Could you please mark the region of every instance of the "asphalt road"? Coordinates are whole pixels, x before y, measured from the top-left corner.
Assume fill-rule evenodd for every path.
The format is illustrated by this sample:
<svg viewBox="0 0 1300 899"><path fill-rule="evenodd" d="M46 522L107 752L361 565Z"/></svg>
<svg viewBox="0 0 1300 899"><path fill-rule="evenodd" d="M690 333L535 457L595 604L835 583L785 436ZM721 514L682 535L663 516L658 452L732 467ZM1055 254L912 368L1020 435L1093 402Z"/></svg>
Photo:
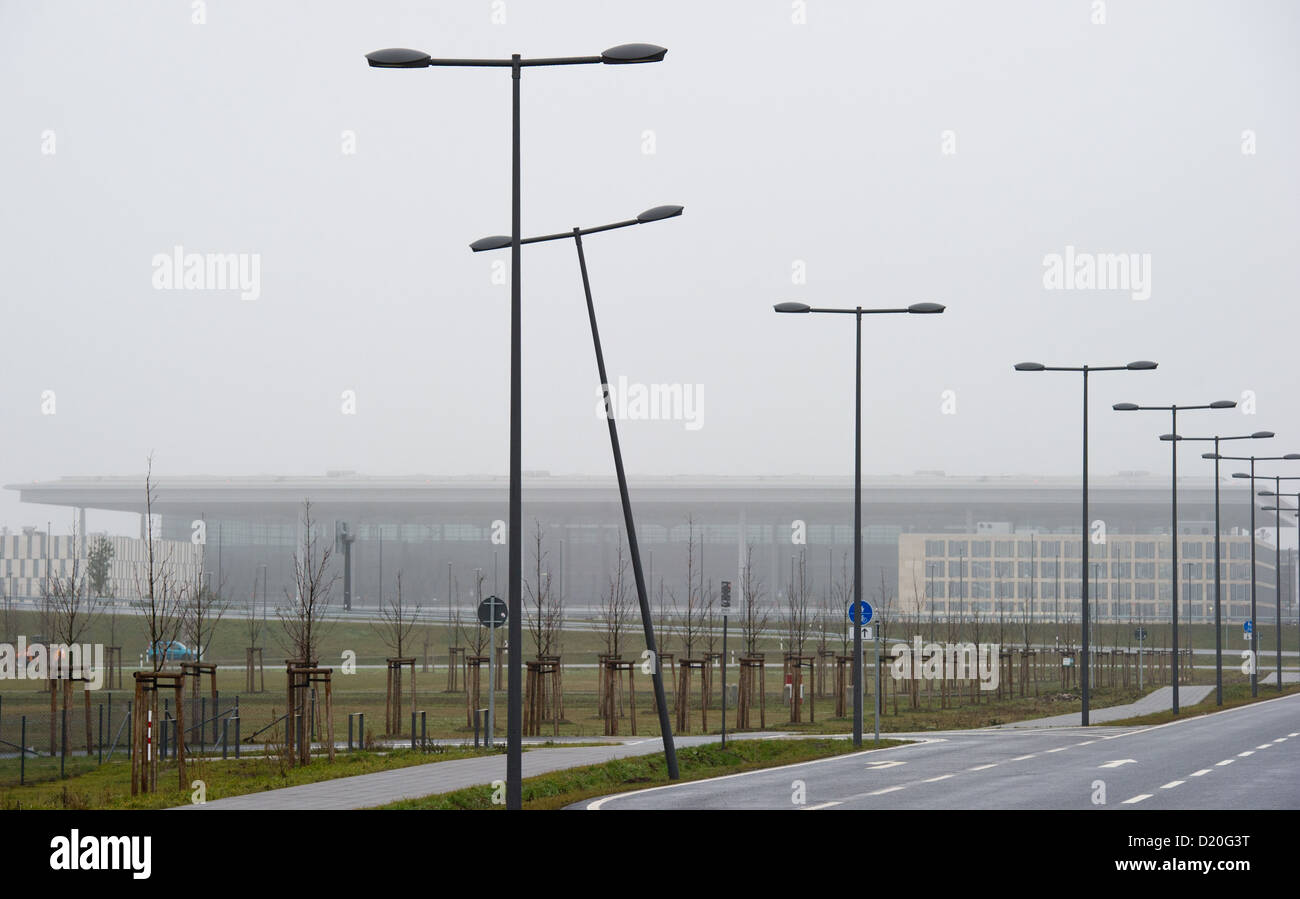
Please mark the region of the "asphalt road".
<svg viewBox="0 0 1300 899"><path fill-rule="evenodd" d="M884 809L1298 809L1300 801L1300 694L1158 726L1138 728L1109 727L963 731L912 735L924 742L779 768L623 794L582 803L579 809L798 809L803 810Z"/></svg>

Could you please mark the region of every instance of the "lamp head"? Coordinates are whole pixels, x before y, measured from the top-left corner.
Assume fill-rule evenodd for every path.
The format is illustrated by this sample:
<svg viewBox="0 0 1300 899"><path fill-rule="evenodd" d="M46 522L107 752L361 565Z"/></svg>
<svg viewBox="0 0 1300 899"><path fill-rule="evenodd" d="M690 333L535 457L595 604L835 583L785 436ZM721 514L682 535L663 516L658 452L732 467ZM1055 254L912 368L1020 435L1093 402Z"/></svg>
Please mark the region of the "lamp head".
<svg viewBox="0 0 1300 899"><path fill-rule="evenodd" d="M783 302L775 305L774 310L779 313L806 313L810 312L811 307L805 304L794 302Z"/></svg>
<svg viewBox="0 0 1300 899"><path fill-rule="evenodd" d="M609 64L635 64L661 61L667 53L666 48L646 43L631 43L612 47L601 53L602 62Z"/></svg>
<svg viewBox="0 0 1300 899"><path fill-rule="evenodd" d="M431 58L429 54L417 50L401 48L390 48L370 52L366 57L370 66L380 68L420 68L429 66Z"/></svg>
<svg viewBox="0 0 1300 899"><path fill-rule="evenodd" d="M476 252L499 249L512 245L512 236L498 235L482 238L470 244L471 251Z"/></svg>
<svg viewBox="0 0 1300 899"><path fill-rule="evenodd" d="M1112 406L1113 411L1135 411L1139 408L1136 404L1130 403L1117 403Z"/></svg>
<svg viewBox="0 0 1300 899"><path fill-rule="evenodd" d="M1222 400L1218 401L1215 401L1210 404L1210 409L1222 409L1235 408L1237 404L1236 401Z"/></svg>
<svg viewBox="0 0 1300 899"><path fill-rule="evenodd" d="M1014 370L1024 372L1040 372L1045 370L1045 366L1041 363L1033 362L1022 362L1014 365Z"/></svg>
<svg viewBox="0 0 1300 899"><path fill-rule="evenodd" d="M1128 363L1125 367L1129 370L1153 370L1157 368L1157 363L1149 360L1139 360Z"/></svg>
<svg viewBox="0 0 1300 899"><path fill-rule="evenodd" d="M946 307L941 304L930 302L923 302L910 305L907 310L911 314L939 314L944 312Z"/></svg>
<svg viewBox="0 0 1300 899"><path fill-rule="evenodd" d="M638 223L647 223L661 220L681 215L684 211L684 207L679 205L665 205L654 207L644 211L636 217Z"/></svg>

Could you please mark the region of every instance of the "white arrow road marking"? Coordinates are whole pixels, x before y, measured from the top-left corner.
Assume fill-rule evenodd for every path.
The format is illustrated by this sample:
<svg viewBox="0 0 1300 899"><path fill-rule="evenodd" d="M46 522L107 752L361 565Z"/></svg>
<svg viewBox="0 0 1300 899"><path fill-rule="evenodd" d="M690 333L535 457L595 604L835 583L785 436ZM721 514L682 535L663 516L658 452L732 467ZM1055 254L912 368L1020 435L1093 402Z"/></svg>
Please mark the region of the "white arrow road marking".
<svg viewBox="0 0 1300 899"><path fill-rule="evenodd" d="M1129 799L1124 800L1122 804L1135 804L1151 797L1154 794L1140 794Z"/></svg>
<svg viewBox="0 0 1300 899"><path fill-rule="evenodd" d="M921 781L927 783L931 783L941 781L955 776L955 774L946 774Z"/></svg>
<svg viewBox="0 0 1300 899"><path fill-rule="evenodd" d="M805 806L802 810L808 811L824 809L843 804L841 801L832 801L812 806Z"/></svg>
<svg viewBox="0 0 1300 899"><path fill-rule="evenodd" d="M1132 759L1122 759L1120 760L1114 760L1098 766L1100 768L1118 768L1125 764L1136 763L1136 760Z"/></svg>
<svg viewBox="0 0 1300 899"><path fill-rule="evenodd" d="M1216 763L1216 767L1220 766L1224 766L1232 764L1236 759L1227 759Z"/></svg>
<svg viewBox="0 0 1300 899"><path fill-rule="evenodd" d="M1162 786L1161 789L1171 789L1180 785L1186 781L1180 780L1176 780L1168 783Z"/></svg>
<svg viewBox="0 0 1300 899"><path fill-rule="evenodd" d="M883 760L869 763L866 767L866 770L875 771L883 770L897 766L904 765L906 762L894 760Z"/></svg>
<svg viewBox="0 0 1300 899"><path fill-rule="evenodd" d="M1211 772L1211 769L1201 769L1189 775L1192 777L1199 777Z"/></svg>

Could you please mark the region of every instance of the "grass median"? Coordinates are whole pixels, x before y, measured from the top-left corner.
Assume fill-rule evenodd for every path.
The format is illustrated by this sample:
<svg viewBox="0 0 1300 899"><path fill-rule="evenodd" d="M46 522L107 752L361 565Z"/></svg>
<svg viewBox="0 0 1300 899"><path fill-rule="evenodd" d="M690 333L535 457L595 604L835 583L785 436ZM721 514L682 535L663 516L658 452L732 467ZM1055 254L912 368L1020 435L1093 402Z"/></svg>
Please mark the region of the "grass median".
<svg viewBox="0 0 1300 899"><path fill-rule="evenodd" d="M851 741L844 739L731 740L725 749L718 743L678 749L680 783L810 761L833 756L902 745L910 741L896 740L864 741L862 749L855 749ZM552 772L523 780L520 788L525 809L556 809L600 796L669 784L664 754L656 753ZM501 809L500 790L484 785L386 805L385 809L413 810Z"/></svg>

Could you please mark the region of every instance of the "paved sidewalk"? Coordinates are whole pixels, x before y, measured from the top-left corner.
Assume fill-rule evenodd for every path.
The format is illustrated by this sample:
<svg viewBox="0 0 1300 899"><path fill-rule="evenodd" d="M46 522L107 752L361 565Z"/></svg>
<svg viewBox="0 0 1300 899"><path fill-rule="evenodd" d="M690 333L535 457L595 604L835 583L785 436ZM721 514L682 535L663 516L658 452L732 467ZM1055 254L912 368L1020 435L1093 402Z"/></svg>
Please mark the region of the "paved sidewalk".
<svg viewBox="0 0 1300 899"><path fill-rule="evenodd" d="M1090 724L1097 724L1165 711L1172 708L1172 687L1164 685L1136 702L1125 705L1090 709ZM1052 727L1080 727L1081 715L1080 711L1067 714L1000 725L996 729L1006 729ZM1197 705L1214 691L1214 685L1180 685L1179 695L1180 707Z"/></svg>
<svg viewBox="0 0 1300 899"><path fill-rule="evenodd" d="M505 779L506 757L501 755L438 762L207 801L203 806L189 805L178 808L197 810L335 810L365 808L451 791ZM522 755L522 773L525 778L563 769L600 763L614 759L655 753L663 750L660 738L629 738L626 742L601 746L544 748L525 751ZM677 748L719 741L716 736L677 737ZM790 736L783 732L742 733L728 739L751 739Z"/></svg>

